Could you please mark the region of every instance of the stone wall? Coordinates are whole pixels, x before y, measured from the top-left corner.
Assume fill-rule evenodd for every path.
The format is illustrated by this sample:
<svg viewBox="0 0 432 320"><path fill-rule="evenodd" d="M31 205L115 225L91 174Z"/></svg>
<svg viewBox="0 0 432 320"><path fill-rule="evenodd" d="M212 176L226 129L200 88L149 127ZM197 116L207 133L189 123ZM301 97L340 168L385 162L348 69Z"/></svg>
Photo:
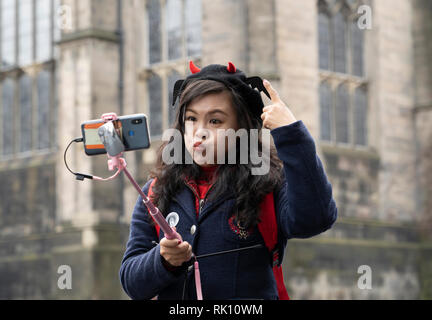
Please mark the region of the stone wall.
<svg viewBox="0 0 432 320"><path fill-rule="evenodd" d="M410 3L405 1L372 1L373 27L366 32L366 74L369 90L369 149L352 149L321 144L318 138L319 127L318 118L319 112L317 51L316 1L276 1L276 24L278 63L281 81L279 87L282 96L298 118L304 121L314 137L334 191L339 217L333 228L322 235L306 240L292 240L288 242L284 263L285 280L293 298L298 299L413 299L430 297L430 274L427 259L430 255L430 245L422 239L418 222L421 217L416 201L416 171L417 165L415 139L416 132L413 119L415 85L414 50L411 26L416 17ZM360 265L369 265L372 271L372 290L362 290L356 285L360 275L356 272ZM424 136L427 120L422 120L420 125ZM430 92L430 86L425 84L424 92ZM424 137L423 146L430 140Z"/></svg>
<svg viewBox="0 0 432 320"><path fill-rule="evenodd" d="M432 84L432 68L429 62L432 57L432 43L428 40L432 35L432 10L430 1L420 0L416 0L413 6L416 18L413 24L414 49L415 57L414 63L416 75L415 82L415 108L413 118L415 125L416 142L417 174L416 178L417 182L416 203L418 209L425 228L424 232L430 234L432 230L432 176L432 128L431 124L432 118L432 93L430 89Z"/></svg>
<svg viewBox="0 0 432 320"><path fill-rule="evenodd" d="M259 75L270 80L298 119L303 120L317 143L317 149L333 188L340 216L333 228L320 236L305 240L289 240L283 265L286 284L293 299L412 299L432 297L432 246L427 236L432 225L431 176L431 80L429 60L432 52L429 37L431 26L429 1L372 0L373 28L367 32L366 71L369 84L369 149L358 150L322 145L318 139L319 127L317 6L315 0L294 1L282 0L203 0L202 40L203 44L202 64L234 62L236 66L250 74ZM120 285L118 271L128 236L130 217L137 195L126 180L122 204L119 200L120 180L102 184L90 181L77 182L63 166L63 150L71 139L80 136L80 122L98 117L107 110L119 112L119 36L117 32L117 0L63 0L64 4L71 5L74 14L73 29L65 33L60 45L57 66L58 100L58 152L54 157L35 159L28 163L0 164L1 191L0 216L0 298L107 299L127 298ZM146 65L146 23L144 1L123 0L124 42L124 90L123 113L146 112L147 108L141 73ZM105 156L90 158L85 155L81 145L72 148L68 157L70 165L76 171L108 176ZM151 149L126 155L129 169L142 185L146 180L159 142L154 142ZM60 291L57 286L59 265L71 265L74 289ZM361 290L357 285L360 265L369 265L372 271L372 290Z"/></svg>
<svg viewBox="0 0 432 320"><path fill-rule="evenodd" d="M293 298L300 299L429 299L431 294L430 287L430 275L428 269L430 265L431 245L420 244L419 229L417 225L366 221L354 218L339 218L333 228L321 235L307 240L289 240L286 250L283 267L285 280ZM369 266L371 271L371 289L363 289L357 285L363 273L358 271L360 266Z"/></svg>
<svg viewBox="0 0 432 320"><path fill-rule="evenodd" d="M0 171L2 182L0 250L2 254L0 260L0 299L64 298L81 299L126 298L119 283L118 272L128 234L128 225L118 224L120 212L119 181L99 184L93 181L78 182L66 169L63 163L63 153L68 143L73 139L81 136L80 124L86 120L95 119L107 111L118 112L118 90L119 54L117 28L117 1L75 1L63 0L62 4L69 5L73 14L72 30L64 30L62 39L58 46L59 52L56 77L58 92L57 153L46 159L33 159L28 163L2 164ZM82 145L73 145L68 156L68 163L74 171L105 176L111 175L107 168L106 156L90 158L85 155ZM61 265L70 265L72 273L72 290L60 290L56 284L60 275L56 272Z"/></svg>
<svg viewBox="0 0 432 320"><path fill-rule="evenodd" d="M45 277L41 277L51 262L45 255L50 251L45 242L31 241L35 235L47 234L54 231L56 219L56 211L55 192L56 188L54 170L55 164L52 158L42 157L31 161L16 161L15 166L0 169L0 192L1 196L0 209L0 299L17 298L43 298L50 294L50 286Z"/></svg>

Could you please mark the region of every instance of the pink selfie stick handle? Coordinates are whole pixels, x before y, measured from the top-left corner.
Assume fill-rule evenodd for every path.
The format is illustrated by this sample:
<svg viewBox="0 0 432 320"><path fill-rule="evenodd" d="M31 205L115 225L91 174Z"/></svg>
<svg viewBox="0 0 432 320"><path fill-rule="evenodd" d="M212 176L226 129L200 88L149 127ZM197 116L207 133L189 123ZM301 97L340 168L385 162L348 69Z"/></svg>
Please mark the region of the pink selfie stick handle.
<svg viewBox="0 0 432 320"><path fill-rule="evenodd" d="M165 237L169 240L176 239L181 240L181 238L179 234L170 226L157 207L155 207L148 197L147 197L144 193L140 195L143 197L143 201L153 218L160 227L164 233Z"/></svg>
<svg viewBox="0 0 432 320"><path fill-rule="evenodd" d="M194 263L195 281L197 297L197 300L203 300L201 284L199 266L198 261L195 261Z"/></svg>
<svg viewBox="0 0 432 320"><path fill-rule="evenodd" d="M180 235L175 231L173 229L168 223L163 216L159 210L144 193L139 186L135 180L130 174L128 170L124 166L123 171L129 179L135 188L139 193L143 199L143 201L147 208L149 212L152 216L155 221L160 227L164 233L166 238L170 240L175 239L181 240Z"/></svg>

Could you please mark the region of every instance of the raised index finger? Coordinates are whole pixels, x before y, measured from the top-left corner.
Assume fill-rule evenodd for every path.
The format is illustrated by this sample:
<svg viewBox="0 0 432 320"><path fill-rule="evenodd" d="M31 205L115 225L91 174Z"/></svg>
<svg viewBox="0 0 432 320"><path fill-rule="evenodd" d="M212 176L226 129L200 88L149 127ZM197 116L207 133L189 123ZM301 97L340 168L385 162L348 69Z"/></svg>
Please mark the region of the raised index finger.
<svg viewBox="0 0 432 320"><path fill-rule="evenodd" d="M279 102L280 101L280 97L277 91L273 88L271 84L268 80L264 80L263 83L268 92L269 92L271 101L275 102Z"/></svg>

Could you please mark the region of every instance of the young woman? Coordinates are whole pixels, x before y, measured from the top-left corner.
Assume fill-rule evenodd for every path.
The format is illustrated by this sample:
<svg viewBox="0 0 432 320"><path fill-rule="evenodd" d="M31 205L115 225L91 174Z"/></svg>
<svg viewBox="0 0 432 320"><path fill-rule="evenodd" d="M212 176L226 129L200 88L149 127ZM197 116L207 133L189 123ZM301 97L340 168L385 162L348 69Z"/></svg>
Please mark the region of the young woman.
<svg viewBox="0 0 432 320"><path fill-rule="evenodd" d="M280 299L269 251L265 246L256 246L265 242L261 225L265 212L273 212L277 226L277 241L280 249L278 261L282 261L283 251L288 239L312 237L330 228L336 220L337 210L332 194L332 189L316 151L313 139L302 121L297 120L268 81L258 82L257 77L248 78L230 62L229 66L209 65L201 70L191 64L192 74L185 80L179 81L174 88L174 103L178 95L180 99L174 127L182 133L182 144L186 151L182 156L183 163L166 164L163 160L163 150L169 142L165 143L159 151L157 164L150 181L144 186L143 191L148 194L151 184L152 199L164 215L175 211L179 217L175 229L181 236L183 241L165 239L163 232L158 236L155 226L139 196L133 213L129 239L120 270L120 277L123 288L132 299L150 299L156 296L160 299L196 299L194 278L190 267L193 255L199 259L203 299ZM241 147L241 137L233 143L225 143L225 148L218 148L218 130L245 130L249 133L254 129L270 130L275 146L270 148L268 157L270 165L267 174L253 174L254 161L239 161L240 155L245 149ZM272 104L264 108L260 93L251 87L257 87L270 96ZM236 163L225 162L221 164L217 159L228 159L229 152L236 152ZM252 248L199 258L203 255L248 247ZM259 139L258 147L264 157L264 142ZM192 157L192 164L186 161L186 157ZM208 156L211 149L213 157Z"/></svg>

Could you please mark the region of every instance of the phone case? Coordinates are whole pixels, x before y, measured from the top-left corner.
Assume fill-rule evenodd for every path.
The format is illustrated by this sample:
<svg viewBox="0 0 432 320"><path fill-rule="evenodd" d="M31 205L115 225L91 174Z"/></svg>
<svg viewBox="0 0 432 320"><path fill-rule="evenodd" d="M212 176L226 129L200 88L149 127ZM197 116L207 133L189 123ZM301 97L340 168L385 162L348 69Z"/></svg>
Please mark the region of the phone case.
<svg viewBox="0 0 432 320"><path fill-rule="evenodd" d="M149 134L147 116L144 114L135 114L131 115L121 116L114 122L116 128L125 147L125 151L129 151L149 148L151 143ZM84 142L85 153L90 156L101 154L105 154L106 152L105 148L98 134L98 129L105 123L100 119L88 121L81 124L81 129Z"/></svg>

